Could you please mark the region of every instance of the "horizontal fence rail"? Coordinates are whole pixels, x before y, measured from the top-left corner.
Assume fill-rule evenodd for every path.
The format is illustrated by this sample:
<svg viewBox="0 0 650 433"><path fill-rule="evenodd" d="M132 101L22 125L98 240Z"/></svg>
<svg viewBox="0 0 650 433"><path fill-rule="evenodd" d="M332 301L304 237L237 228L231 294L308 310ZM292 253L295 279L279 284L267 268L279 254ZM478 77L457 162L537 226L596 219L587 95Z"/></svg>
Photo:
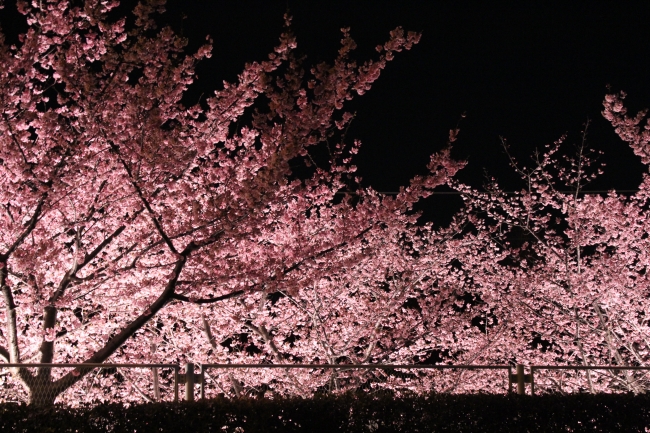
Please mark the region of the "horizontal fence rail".
<svg viewBox="0 0 650 433"><path fill-rule="evenodd" d="M206 378L209 370L216 370L224 372L220 377L222 382L227 382L234 391L229 394L241 395L243 386L242 380L247 376L251 376L251 370L284 370L284 378L277 376L273 377L273 381L289 383L300 390L300 377L293 375L292 370L331 371L329 376L323 375L320 390L330 392L351 389L366 389L388 387L407 390L413 388L415 384L420 384L428 379L423 372L430 370L505 370L510 371L512 367L508 365L446 365L424 364L419 365L407 364L262 364L258 365L250 364L203 364L194 380L200 384L200 398L204 399L206 395ZM361 370L369 372L379 370L385 373L382 377L375 375L366 375L366 377L351 376L345 376L340 373ZM225 386L213 377L212 383L223 391L218 394L226 394ZM249 373L235 378L233 371L242 370ZM193 399L193 394L186 386L186 399ZM193 371L193 366L186 366L186 371ZM509 384L508 392L512 390L513 385ZM313 373L310 378L314 380Z"/></svg>
<svg viewBox="0 0 650 433"><path fill-rule="evenodd" d="M650 367L622 366L569 366L531 365L527 375L523 364L510 365L362 364L199 364L195 373L195 364L189 363L184 368L175 364L82 363L64 364L50 364L30 363L20 364L2 363L0 367L0 402L29 402L27 390L11 375L10 368L24 368L40 374L43 369L50 369L51 379L56 380L71 372L83 370L86 376L62 394L67 402L89 403L99 401L149 402L158 401L179 401L179 385L184 385L185 400L193 402L197 384L200 399L222 396L235 397L250 395L264 396L264 393L306 396L315 392L339 392L349 390L375 390L388 389L398 392L420 392L424 390L443 392L458 391L471 392L465 385L471 381L463 377L464 372L480 370L507 370L503 385L490 388L513 392L513 384L517 384L517 394L526 394L526 384L530 384L530 392L533 396L540 388L548 392L563 392L569 381L588 383L579 390L593 390L594 385L611 385L608 389L634 390L650 382L647 376ZM444 370L454 370L458 373L452 377ZM627 372L645 371L640 377ZM499 383L491 377L492 385ZM596 374L600 370L607 374ZM484 391L478 387L474 391Z"/></svg>
<svg viewBox="0 0 650 433"><path fill-rule="evenodd" d="M40 373L48 368L54 382L70 372L74 375L82 370L86 375L71 387L61 393L68 401L73 400L86 403L93 401L114 400L116 396L123 398L132 394L137 396L136 401L144 402L165 401L178 401L178 389L180 366L175 364L150 363L146 364L118 363L0 363L0 403L13 402L26 402L30 400L26 390L13 378L9 370L13 368L25 368L36 373ZM31 389L36 393L46 393L47 383L40 389ZM110 388L112 398L102 398Z"/></svg>
<svg viewBox="0 0 650 433"><path fill-rule="evenodd" d="M526 383L530 383L531 395L535 395L535 373L542 370L553 371L586 371L586 382L592 386L591 383L599 378L592 378L590 374L593 371L617 372L618 371L624 372L631 371L650 371L650 366L614 366L610 365L600 366L562 366L540 365L532 365L530 368L530 374L528 378L524 374L524 379ZM642 390L638 388L645 388L641 381L648 381L646 372L641 378L637 377L632 377L628 375L618 376L608 374L605 379L621 388L635 393ZM561 381L558 391L562 392Z"/></svg>

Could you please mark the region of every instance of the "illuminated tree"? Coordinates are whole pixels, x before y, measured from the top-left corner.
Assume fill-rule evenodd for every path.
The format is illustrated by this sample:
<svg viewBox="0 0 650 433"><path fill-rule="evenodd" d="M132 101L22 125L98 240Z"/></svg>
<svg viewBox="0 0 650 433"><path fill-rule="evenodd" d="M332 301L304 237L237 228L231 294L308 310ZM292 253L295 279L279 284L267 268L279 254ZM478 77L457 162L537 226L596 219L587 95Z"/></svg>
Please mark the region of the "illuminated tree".
<svg viewBox="0 0 650 433"><path fill-rule="evenodd" d="M186 109L180 100L193 81L196 62L211 55L209 43L192 55L184 55L185 42L168 28L157 29L152 15L163 10L163 0L148 0L134 8L135 22L129 29L124 18L110 21L108 14L119 2L88 0L80 8L70 1L46 0L29 4L19 0L18 9L27 18L28 30L13 47L0 40L0 208L0 281L3 303L0 355L6 362L118 362L219 360L215 344L244 329L262 339L262 357L332 360L352 356L345 335L332 342L321 331L336 329L334 303L325 314L315 306L340 296L343 324L370 304L369 296L386 303L379 310L407 311L402 306L422 280L421 270L433 256L416 254L418 242L438 246L443 261L436 263L441 294L457 273L443 269L453 256L438 241L452 235L417 226L413 204L449 179L463 164L450 160L448 151L433 156L426 176L418 177L396 197L383 198L361 185L351 160L361 144L343 140L352 115L343 109L346 101L367 91L394 54L417 43L419 35L395 29L386 43L378 47L378 59L358 65L348 58L355 45L345 28L338 57L332 65L321 64L305 72L293 51L297 43L288 30L267 60L246 65L236 83L226 83L214 95ZM28 389L31 403L46 405L89 373L86 369L63 372L12 367L12 374ZM399 345L377 353L380 340L421 338L433 332L412 321L402 326L387 313L364 326L365 350L356 360L397 357ZM296 338L313 339L317 348L291 355L278 350L277 337L292 332L272 315L280 304L292 318ZM388 300L376 295L379 284L395 285L385 290ZM388 330L400 328L405 335L386 337Z"/></svg>
<svg viewBox="0 0 650 433"><path fill-rule="evenodd" d="M511 157L511 164L526 185L515 194L504 192L494 179L483 193L463 185L456 185L464 193L468 211L478 233L470 236L476 245L483 244L476 256L468 256L464 263L465 269L473 278L472 283L486 315L486 343L491 347L481 358L488 362L520 362L528 364L611 365L631 366L648 365L650 336L648 321L650 313L648 276L650 227L647 218L649 182L646 172L636 194L620 194L613 190L606 194L590 194L585 186L602 172L596 161L597 154L586 147L587 124L573 157L562 154L564 138L534 155L532 167L526 168ZM621 389L637 393L647 390L648 382L643 373L598 373L548 375L544 386L563 391L586 389L592 392ZM634 117L626 117L622 94L606 96L603 115L611 122L619 136L629 144L644 164L648 164L648 127L642 130L639 126L646 113L642 112Z"/></svg>

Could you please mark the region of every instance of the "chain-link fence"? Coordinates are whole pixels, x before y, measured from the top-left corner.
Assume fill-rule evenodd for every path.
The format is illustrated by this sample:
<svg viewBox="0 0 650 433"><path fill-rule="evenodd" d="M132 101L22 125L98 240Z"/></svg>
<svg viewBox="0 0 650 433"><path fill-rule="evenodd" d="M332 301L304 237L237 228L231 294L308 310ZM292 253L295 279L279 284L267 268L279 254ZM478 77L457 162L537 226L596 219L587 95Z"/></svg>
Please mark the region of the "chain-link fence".
<svg viewBox="0 0 650 433"><path fill-rule="evenodd" d="M294 395L309 396L318 393L336 393L354 390L361 390L369 392L391 391L398 395L427 392L460 392L465 393L488 392L506 392L513 389L508 374L512 367L507 365L380 365L373 364L351 365L295 365L203 364L193 379L200 387L199 398L254 396ZM508 370L505 374L494 370ZM183 375L182 382L187 379Z"/></svg>
<svg viewBox="0 0 650 433"><path fill-rule="evenodd" d="M0 403L15 402L21 403L50 402L65 403L72 406L110 401L117 401L127 403L135 403L161 401L178 401L178 377L179 369L178 365L162 364L0 364ZM75 377L81 376L81 371L87 373L70 387L59 392L62 383L69 374ZM19 375L17 369L22 370Z"/></svg>
<svg viewBox="0 0 650 433"><path fill-rule="evenodd" d="M591 392L645 392L650 384L650 367L616 366L564 366L532 365L526 375L524 365L423 365L383 364L337 365L291 364L204 364L197 367L189 362L184 368L171 364L0 364L0 403L17 402L36 404L63 403L73 406L109 402L135 403L216 398L295 396L309 397L319 393L339 393L349 391L381 392L390 391L397 396L423 392L462 393L512 393L514 384L518 394L526 394L529 386L531 394ZM85 374L69 388L56 388L69 376L80 376L82 370Z"/></svg>
<svg viewBox="0 0 650 433"><path fill-rule="evenodd" d="M650 367L636 366L564 366L532 365L530 369L530 374L525 376L525 382L530 384L531 394L558 393L603 392L631 392L636 394L646 392L650 387Z"/></svg>

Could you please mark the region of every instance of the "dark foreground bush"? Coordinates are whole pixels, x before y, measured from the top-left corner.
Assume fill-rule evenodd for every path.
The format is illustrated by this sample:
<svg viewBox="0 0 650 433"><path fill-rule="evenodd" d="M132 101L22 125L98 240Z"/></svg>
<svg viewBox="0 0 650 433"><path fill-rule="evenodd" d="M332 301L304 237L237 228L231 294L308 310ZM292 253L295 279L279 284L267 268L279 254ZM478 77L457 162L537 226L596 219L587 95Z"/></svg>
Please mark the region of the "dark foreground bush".
<svg viewBox="0 0 650 433"><path fill-rule="evenodd" d="M117 404L108 404L82 409L72 409L62 406L45 409L36 409L23 405L0 405L0 432L135 432L139 433L160 432L218 432L222 433L295 432L455 432L645 432L645 426L650 426L650 396L616 395L525 396L463 395L438 395L398 398L388 395L347 394L338 396L318 396L311 399L220 399L188 404L144 404L125 408Z"/></svg>

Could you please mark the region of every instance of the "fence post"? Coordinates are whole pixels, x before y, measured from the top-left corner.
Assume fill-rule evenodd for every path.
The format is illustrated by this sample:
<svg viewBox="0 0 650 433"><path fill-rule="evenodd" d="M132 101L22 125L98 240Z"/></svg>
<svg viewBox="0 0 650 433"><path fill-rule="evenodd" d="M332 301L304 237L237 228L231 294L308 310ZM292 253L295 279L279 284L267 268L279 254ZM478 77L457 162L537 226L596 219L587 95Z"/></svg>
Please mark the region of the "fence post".
<svg viewBox="0 0 650 433"><path fill-rule="evenodd" d="M531 366L530 371L530 377L531 391L531 395L534 395L535 391L534 378L534 367Z"/></svg>
<svg viewBox="0 0 650 433"><path fill-rule="evenodd" d="M156 367L151 367L153 383L154 395L154 399L157 401L161 400L160 399L160 390L158 372L158 368ZM157 348L156 344L155 343L151 343L150 348L152 355L154 354Z"/></svg>
<svg viewBox="0 0 650 433"><path fill-rule="evenodd" d="M525 381L524 368L523 364L517 364L516 366L517 384L517 392L520 396L525 394Z"/></svg>
<svg viewBox="0 0 650 433"><path fill-rule="evenodd" d="M200 400L204 400L205 398L205 368L201 364L200 371Z"/></svg>
<svg viewBox="0 0 650 433"><path fill-rule="evenodd" d="M194 363L186 363L185 384L185 392L186 396L185 397L186 401L190 402L194 401Z"/></svg>
<svg viewBox="0 0 650 433"><path fill-rule="evenodd" d="M508 365L508 394L511 394L513 390L512 391L513 375L511 365Z"/></svg>
<svg viewBox="0 0 650 433"><path fill-rule="evenodd" d="M175 365L174 370L174 403L178 403L179 398L178 394L179 374L179 367Z"/></svg>
<svg viewBox="0 0 650 433"><path fill-rule="evenodd" d="M151 369L152 373L153 384L154 400L159 402L160 398L160 390L158 372L158 368L156 367L152 367Z"/></svg>

